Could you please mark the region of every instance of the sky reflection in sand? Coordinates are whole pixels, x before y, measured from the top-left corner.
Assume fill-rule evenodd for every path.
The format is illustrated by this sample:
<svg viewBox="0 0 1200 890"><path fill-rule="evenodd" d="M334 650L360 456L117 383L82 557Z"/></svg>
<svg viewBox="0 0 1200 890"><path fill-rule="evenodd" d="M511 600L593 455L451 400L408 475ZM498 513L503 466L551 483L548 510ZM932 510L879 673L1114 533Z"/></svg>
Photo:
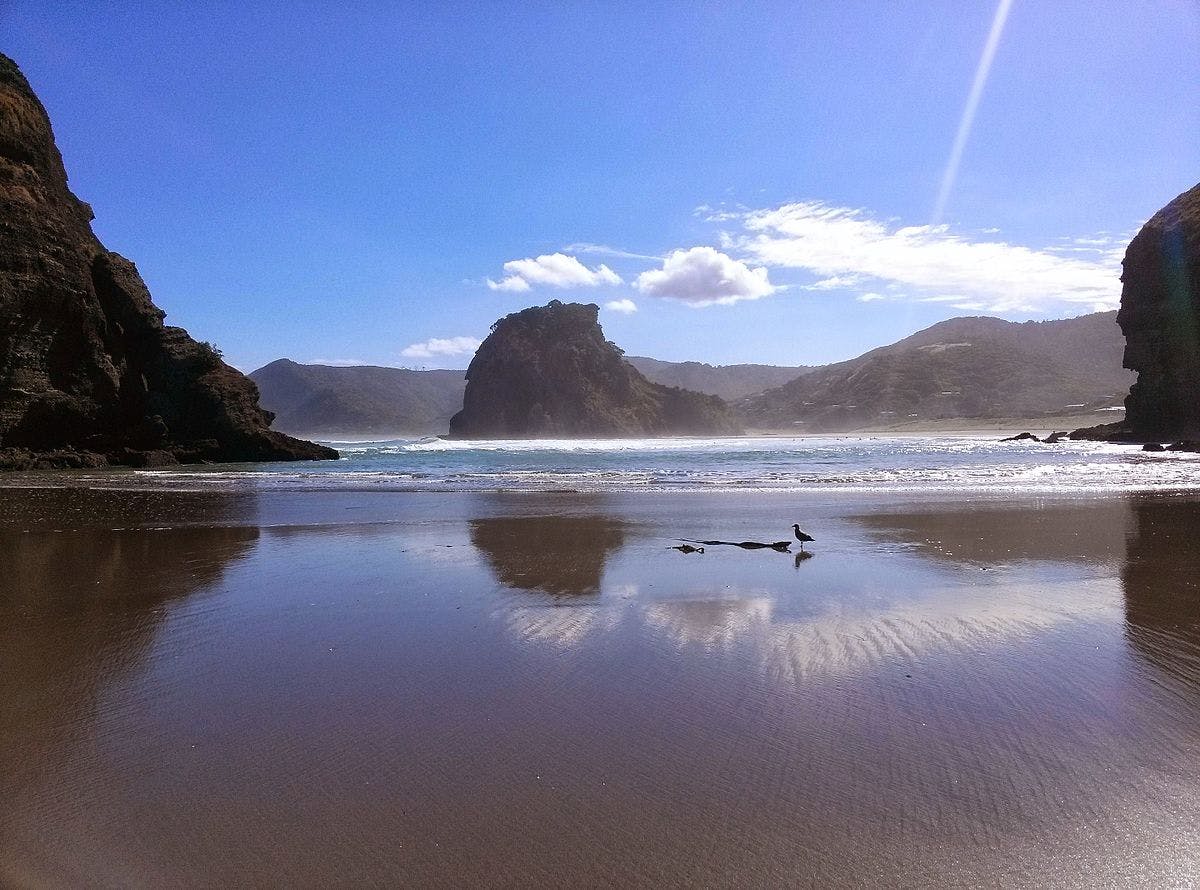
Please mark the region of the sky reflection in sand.
<svg viewBox="0 0 1200 890"><path fill-rule="evenodd" d="M303 880L435 883L451 870L464 883L551 883L564 873L607 884L707 883L751 874L759 884L844 883L864 874L899 884L1167 883L1200 854L1200 615L1195 611L1200 505L1184 497L992 502L589 495L201 494L5 491L0 552L16 570L0 579L0 756L18 769L0 775L1 884L175 885L202 866L214 882ZM774 540L796 520L817 535L813 557L729 548L687 555L671 549L676 537Z"/></svg>

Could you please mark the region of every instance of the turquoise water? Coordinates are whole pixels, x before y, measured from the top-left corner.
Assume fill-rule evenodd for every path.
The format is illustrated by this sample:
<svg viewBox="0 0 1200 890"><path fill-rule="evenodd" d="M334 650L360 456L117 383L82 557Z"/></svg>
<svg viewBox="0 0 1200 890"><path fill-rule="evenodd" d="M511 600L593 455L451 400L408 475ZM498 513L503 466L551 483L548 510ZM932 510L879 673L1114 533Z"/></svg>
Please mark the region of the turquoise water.
<svg viewBox="0 0 1200 890"><path fill-rule="evenodd" d="M344 457L336 462L195 467L122 473L123 482L170 487L246 486L290 489L325 488L433 491L689 491L960 491L1089 492L1200 488L1200 455L1173 453L1143 453L1138 446L1087 442L1055 444L1001 442L994 436L897 436L694 439L447 441L435 438L334 444Z"/></svg>

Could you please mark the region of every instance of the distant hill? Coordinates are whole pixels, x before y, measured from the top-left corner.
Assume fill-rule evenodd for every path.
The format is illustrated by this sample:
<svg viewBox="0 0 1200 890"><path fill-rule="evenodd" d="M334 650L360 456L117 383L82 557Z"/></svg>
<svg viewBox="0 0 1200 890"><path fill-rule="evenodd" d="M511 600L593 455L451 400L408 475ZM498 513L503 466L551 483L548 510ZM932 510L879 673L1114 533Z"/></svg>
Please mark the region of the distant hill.
<svg viewBox="0 0 1200 890"><path fill-rule="evenodd" d="M621 364L635 368L642 386L682 387L678 391L727 397L739 420L749 428L821 432L927 423L1081 414L1121 404L1135 375L1121 367L1124 342L1113 311L1058 321L1014 323L991 317L953 318L854 359L827 366L790 368L764 365L713 366L697 362L665 362L643 357L626 358ZM452 416L464 405L465 371L414 371L392 368L303 365L284 359L272 363L249 375L259 385L262 406L276 413L275 430L330 439L446 434ZM700 406L686 395L672 410Z"/></svg>
<svg viewBox="0 0 1200 890"><path fill-rule="evenodd" d="M812 366L793 367L753 364L717 366L699 362L669 362L641 356L626 356L626 360L652 382L718 396L728 401L734 400L780 386L811 370Z"/></svg>
<svg viewBox="0 0 1200 890"><path fill-rule="evenodd" d="M1112 311L1064 320L1015 323L987 316L949 319L904 339L851 360L818 368L780 387L736 402L736 409L748 427L812 432L847 430L941 420L1024 417L1078 413L1120 404L1135 376L1121 367L1124 341Z"/></svg>
<svg viewBox="0 0 1200 890"><path fill-rule="evenodd" d="M249 374L259 388L261 405L277 414L273 426L278 430L325 438L386 438L392 436L445 434L451 416L461 408L465 385L464 372L460 370L417 371L386 367L364 366L341 367L301 364L281 358Z"/></svg>
<svg viewBox="0 0 1200 890"><path fill-rule="evenodd" d="M469 365L462 410L450 420L450 435L456 438L494 438L583 436L636 436L730 434L741 432L725 402L718 397L650 382L624 358L621 350L605 338L598 320L598 305L552 301L546 306L528 308L498 320Z"/></svg>

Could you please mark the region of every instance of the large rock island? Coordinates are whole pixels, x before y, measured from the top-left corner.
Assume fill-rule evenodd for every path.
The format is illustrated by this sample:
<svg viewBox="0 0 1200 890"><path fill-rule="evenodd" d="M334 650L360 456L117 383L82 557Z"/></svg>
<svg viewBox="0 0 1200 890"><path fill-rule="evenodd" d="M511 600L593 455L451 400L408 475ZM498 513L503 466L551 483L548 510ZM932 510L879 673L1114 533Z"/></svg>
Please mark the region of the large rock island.
<svg viewBox="0 0 1200 890"><path fill-rule="evenodd" d="M256 385L223 362L213 346L195 341L181 328L166 326L133 262L105 249L91 230L92 209L72 194L46 111L13 60L0 54L0 469L115 464L139 465L202 461L283 460L336 458L336 451L269 430L272 414L259 408Z"/></svg>
<svg viewBox="0 0 1200 890"><path fill-rule="evenodd" d="M604 338L595 304L564 304L556 300L543 307L528 308L498 321L469 364L463 409L450 420L450 435L455 438L511 438L532 437L704 435L737 434L740 430L723 401L717 397L652 383L624 359L621 350Z"/></svg>

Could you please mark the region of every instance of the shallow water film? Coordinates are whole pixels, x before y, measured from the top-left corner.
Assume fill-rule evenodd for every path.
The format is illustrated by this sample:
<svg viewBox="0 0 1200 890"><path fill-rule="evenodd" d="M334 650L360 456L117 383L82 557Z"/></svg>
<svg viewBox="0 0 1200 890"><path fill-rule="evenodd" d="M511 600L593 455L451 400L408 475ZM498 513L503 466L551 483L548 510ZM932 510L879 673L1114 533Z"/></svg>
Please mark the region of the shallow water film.
<svg viewBox="0 0 1200 890"><path fill-rule="evenodd" d="M60 487L0 490L0 885L43 887L423 885L978 885L1087 887L1120 883L1186 886L1200 860L1200 501L1188 494L1136 493L1066 497L747 494L92 490ZM817 539L788 553L711 545L699 554L670 549L682 540L788 540L795 521Z"/></svg>

